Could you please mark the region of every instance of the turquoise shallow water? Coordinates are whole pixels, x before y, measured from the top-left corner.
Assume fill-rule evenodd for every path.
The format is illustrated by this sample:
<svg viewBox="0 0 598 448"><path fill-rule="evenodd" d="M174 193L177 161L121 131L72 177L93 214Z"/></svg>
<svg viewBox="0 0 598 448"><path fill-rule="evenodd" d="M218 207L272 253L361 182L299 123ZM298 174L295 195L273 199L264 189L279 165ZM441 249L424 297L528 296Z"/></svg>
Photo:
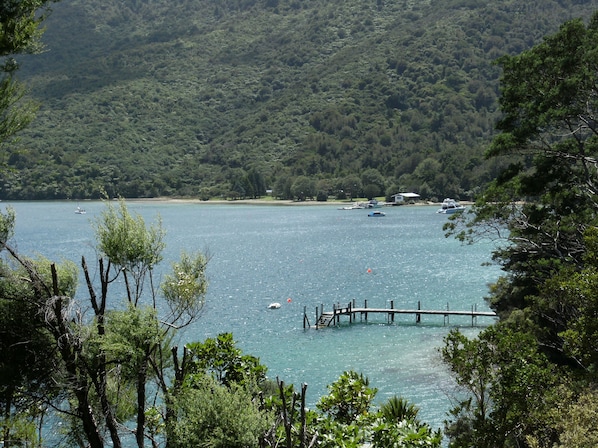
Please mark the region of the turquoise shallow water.
<svg viewBox="0 0 598 448"><path fill-rule="evenodd" d="M468 246L444 237L442 226L447 217L435 213L436 207L388 207L384 218L369 218L366 210L338 210L334 205L298 206L209 205L189 203L131 202L128 209L142 215L149 225L158 214L167 233L164 269L184 250L202 250L211 256L208 271L210 285L205 308L200 320L181 334L181 343L215 336L221 332L232 332L244 352L258 356L269 368L269 375L297 385L308 383L308 401L312 406L344 370L355 370L369 377L371 386L378 388L377 402L381 402L395 394L407 398L421 407L420 416L434 427L441 427L450 403L452 384L439 359L438 350L449 328L443 325L443 317L422 317L423 323L417 326L412 316L397 317L394 324L386 324L386 317L370 317L369 322L318 330L303 330L303 310L314 322L316 306L331 309L333 303L345 304L352 300L360 307L367 298L369 307L388 307L392 299L396 307L414 308L420 300L423 308L443 309L449 304L451 309L487 309L483 299L487 292L487 285L500 275L497 266L481 266L490 260L491 245L487 244ZM21 253L31 255L37 252L54 259L68 258L78 263L84 255L90 265L95 258L92 224L105 206L99 202L83 202L87 215L74 214L77 204L70 202L18 202L11 204L17 212L16 245ZM469 334L476 334L468 317L451 317L450 325L458 325ZM281 309L269 310L267 304L280 301Z"/></svg>

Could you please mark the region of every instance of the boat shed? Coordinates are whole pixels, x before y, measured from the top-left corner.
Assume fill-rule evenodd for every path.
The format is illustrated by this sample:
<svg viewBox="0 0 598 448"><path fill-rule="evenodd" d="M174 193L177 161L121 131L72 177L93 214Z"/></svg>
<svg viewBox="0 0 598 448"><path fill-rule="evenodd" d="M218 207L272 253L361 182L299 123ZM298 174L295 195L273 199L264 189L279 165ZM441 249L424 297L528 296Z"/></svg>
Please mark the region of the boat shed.
<svg viewBox="0 0 598 448"><path fill-rule="evenodd" d="M395 199L394 200L394 205L398 205L415 202L415 201L419 200L420 197L421 196L415 193L409 192L407 193L400 193L390 196Z"/></svg>

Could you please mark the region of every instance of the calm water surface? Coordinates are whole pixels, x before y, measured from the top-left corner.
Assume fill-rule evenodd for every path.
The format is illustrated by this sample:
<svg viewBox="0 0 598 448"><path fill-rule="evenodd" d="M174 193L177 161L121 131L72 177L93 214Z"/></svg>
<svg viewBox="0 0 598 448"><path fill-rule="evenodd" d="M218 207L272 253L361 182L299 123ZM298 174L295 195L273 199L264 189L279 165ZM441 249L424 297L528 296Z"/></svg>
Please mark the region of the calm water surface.
<svg viewBox="0 0 598 448"><path fill-rule="evenodd" d="M384 218L369 218L365 210L339 210L333 205L297 206L212 205L191 203L129 202L129 211L142 215L149 225L159 216L167 233L164 270L179 256L182 250L208 252L211 257L208 269L209 287L206 306L201 319L181 335L181 343L213 337L222 332L232 332L242 351L259 357L269 370L269 375L297 385L308 383L308 400L312 406L342 372L351 369L370 377L370 385L379 389L377 401L382 402L394 395L403 396L420 406L420 416L434 427L441 427L450 406L451 382L439 360L438 349L449 328L443 325L442 317L422 317L422 324L416 325L412 316L397 317L394 324L387 324L384 317L370 317L368 322L320 330L303 330L304 307L311 322L315 321L315 309L322 304L329 310L333 303L346 304L354 299L359 307L367 300L370 307L388 307L392 299L396 307L414 308L420 300L423 308L444 309L449 303L451 309L488 309L483 301L488 285L500 275L497 266L481 266L490 260L491 245L485 244L466 246L445 237L441 227L447 218L434 212L437 207L388 207ZM16 245L21 253L31 255L38 253L55 260L68 259L78 262L85 255L90 265L96 259L92 224L105 208L101 202L85 202L86 215L76 215L74 202L17 202L9 204L17 211ZM469 318L451 317L450 325L459 325L468 334L476 334ZM275 311L266 308L270 302L280 302L283 306Z"/></svg>

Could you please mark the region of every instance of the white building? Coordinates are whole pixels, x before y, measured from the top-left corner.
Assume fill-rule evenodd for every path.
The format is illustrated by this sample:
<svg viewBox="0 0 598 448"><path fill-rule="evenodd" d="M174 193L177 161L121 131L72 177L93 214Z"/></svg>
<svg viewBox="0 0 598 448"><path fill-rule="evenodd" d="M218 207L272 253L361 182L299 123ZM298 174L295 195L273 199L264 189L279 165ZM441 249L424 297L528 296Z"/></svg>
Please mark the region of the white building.
<svg viewBox="0 0 598 448"><path fill-rule="evenodd" d="M408 193L401 193L393 195L390 197L394 198L394 205L399 205L417 201L420 197L421 196L415 193L410 192Z"/></svg>

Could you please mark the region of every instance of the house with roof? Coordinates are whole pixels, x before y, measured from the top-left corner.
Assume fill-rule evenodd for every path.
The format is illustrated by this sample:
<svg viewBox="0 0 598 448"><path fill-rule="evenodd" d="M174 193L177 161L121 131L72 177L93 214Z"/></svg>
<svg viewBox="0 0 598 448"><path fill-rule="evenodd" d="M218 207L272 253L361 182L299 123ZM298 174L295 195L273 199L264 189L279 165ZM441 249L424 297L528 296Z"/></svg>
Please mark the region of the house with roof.
<svg viewBox="0 0 598 448"><path fill-rule="evenodd" d="M394 199L393 205L400 205L412 203L416 202L420 197L420 195L410 192L406 192L408 193L399 193L391 196L392 199Z"/></svg>

